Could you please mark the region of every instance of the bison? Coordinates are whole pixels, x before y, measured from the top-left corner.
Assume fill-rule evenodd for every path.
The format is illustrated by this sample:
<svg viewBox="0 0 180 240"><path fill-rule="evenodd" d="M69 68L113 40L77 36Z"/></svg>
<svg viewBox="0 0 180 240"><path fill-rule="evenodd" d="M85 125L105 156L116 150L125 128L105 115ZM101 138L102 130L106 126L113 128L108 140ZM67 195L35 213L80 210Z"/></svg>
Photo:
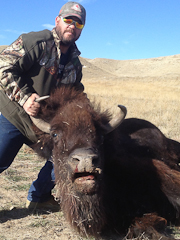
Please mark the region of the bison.
<svg viewBox="0 0 180 240"><path fill-rule="evenodd" d="M127 238L131 238L136 237L143 233L150 239L169 239L164 230L167 224L179 224L180 196L180 143L165 137L161 131L153 124L145 120L134 118L123 120L126 114L126 110L124 106L119 106L119 116L114 119L108 111L101 111L100 106L91 102L88 98L86 94L71 87L63 86L53 92L50 98L41 102L41 110L37 119L32 119L35 123L34 130L37 136L38 140L33 147L38 154L46 159L52 157L54 164L58 198L65 217L73 228L79 232L82 236L93 236L97 238L103 235L114 234L118 236L125 234Z"/></svg>

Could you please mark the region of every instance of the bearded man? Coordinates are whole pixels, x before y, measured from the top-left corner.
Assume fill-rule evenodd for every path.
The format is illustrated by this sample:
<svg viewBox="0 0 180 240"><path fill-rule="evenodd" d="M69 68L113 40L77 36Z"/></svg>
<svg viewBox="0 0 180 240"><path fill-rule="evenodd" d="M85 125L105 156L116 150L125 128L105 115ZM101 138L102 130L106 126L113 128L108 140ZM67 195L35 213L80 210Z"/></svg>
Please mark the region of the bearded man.
<svg viewBox="0 0 180 240"><path fill-rule="evenodd" d="M0 57L0 84L1 88L0 93L0 172L2 172L10 166L23 144L30 145L37 141L35 134L31 128L32 124L30 116L36 117L40 109L40 104L35 100L41 96L49 95L53 90L65 84L69 84L83 91L84 88L81 82L82 74L82 66L78 57L80 53L75 43L80 36L85 23L86 16L86 12L83 6L76 2L67 2L61 9L58 16L55 19L55 27L52 31L46 30L38 32L31 32L26 34L22 34L17 40L1 52ZM32 184L29 190L27 200L26 207L32 209L39 208L58 209L59 206L54 199L51 192L54 186L54 173L53 164L49 158L40 172L37 179Z"/></svg>

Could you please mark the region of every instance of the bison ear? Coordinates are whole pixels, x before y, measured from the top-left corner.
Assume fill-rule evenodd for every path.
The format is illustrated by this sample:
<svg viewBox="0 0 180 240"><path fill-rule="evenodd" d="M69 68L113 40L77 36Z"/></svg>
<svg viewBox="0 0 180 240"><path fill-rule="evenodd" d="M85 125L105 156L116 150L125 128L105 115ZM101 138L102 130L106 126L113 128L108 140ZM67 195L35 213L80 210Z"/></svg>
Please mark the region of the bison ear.
<svg viewBox="0 0 180 240"><path fill-rule="evenodd" d="M107 134L111 132L119 126L123 121L127 113L127 111L126 107L122 105L118 105L118 106L120 109L119 113L114 117L113 117L111 121L104 126L105 134Z"/></svg>

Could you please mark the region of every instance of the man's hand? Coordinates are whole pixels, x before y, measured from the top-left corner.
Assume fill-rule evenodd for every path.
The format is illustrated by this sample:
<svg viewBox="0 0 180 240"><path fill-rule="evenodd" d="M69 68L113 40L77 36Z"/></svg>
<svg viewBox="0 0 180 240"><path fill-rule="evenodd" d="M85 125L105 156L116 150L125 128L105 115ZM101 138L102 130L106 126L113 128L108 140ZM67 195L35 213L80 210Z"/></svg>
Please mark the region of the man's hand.
<svg viewBox="0 0 180 240"><path fill-rule="evenodd" d="M37 102L35 102L36 98L39 98L39 95L35 93L33 93L27 100L24 104L23 107L27 114L29 114L31 116L35 117L38 113L40 108L40 104Z"/></svg>

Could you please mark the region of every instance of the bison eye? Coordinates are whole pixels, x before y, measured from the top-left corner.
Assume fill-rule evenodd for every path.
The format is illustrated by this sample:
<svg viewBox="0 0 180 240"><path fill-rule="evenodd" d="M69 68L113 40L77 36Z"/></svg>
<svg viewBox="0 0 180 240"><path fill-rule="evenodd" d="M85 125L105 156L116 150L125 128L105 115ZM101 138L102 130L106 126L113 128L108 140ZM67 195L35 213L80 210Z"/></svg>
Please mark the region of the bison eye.
<svg viewBox="0 0 180 240"><path fill-rule="evenodd" d="M53 137L57 137L57 133L53 133L52 136Z"/></svg>

